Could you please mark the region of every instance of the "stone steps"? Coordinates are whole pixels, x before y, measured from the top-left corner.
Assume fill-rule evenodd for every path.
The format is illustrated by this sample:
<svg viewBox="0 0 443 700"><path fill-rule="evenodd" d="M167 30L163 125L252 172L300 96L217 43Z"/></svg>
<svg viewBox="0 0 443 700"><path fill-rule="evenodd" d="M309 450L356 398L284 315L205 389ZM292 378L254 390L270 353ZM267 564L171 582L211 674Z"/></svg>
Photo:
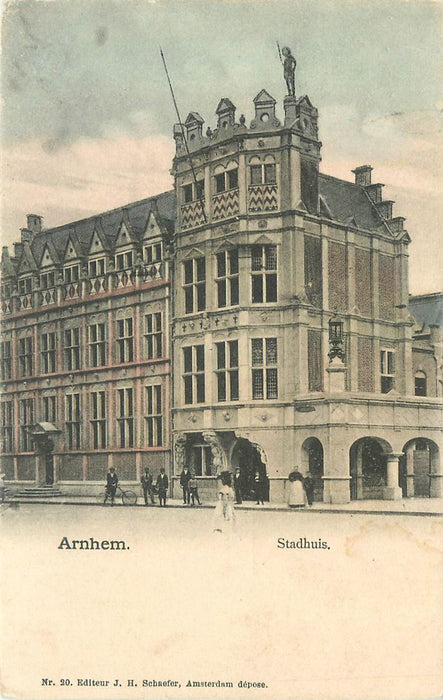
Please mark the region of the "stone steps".
<svg viewBox="0 0 443 700"><path fill-rule="evenodd" d="M41 485L43 486L27 487L15 492L11 494L11 498L29 499L48 498L53 498L60 497L63 495L61 490L57 487L52 485Z"/></svg>

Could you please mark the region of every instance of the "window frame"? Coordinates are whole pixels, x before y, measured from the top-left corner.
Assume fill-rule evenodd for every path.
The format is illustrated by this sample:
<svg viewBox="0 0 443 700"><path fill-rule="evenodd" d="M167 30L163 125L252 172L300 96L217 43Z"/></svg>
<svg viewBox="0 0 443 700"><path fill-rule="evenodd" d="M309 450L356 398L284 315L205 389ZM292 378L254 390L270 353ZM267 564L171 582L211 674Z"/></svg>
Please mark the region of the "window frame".
<svg viewBox="0 0 443 700"><path fill-rule="evenodd" d="M278 302L278 246L274 244L257 245L255 244L250 246L251 271L251 304L269 304ZM275 267L268 267L272 262L273 258L275 261ZM260 265L258 268L258 261L260 261Z"/></svg>
<svg viewBox="0 0 443 700"><path fill-rule="evenodd" d="M133 448L135 444L135 428L134 405L134 389L131 387L117 388L117 416L116 418L118 430L118 447L122 449L129 448Z"/></svg>
<svg viewBox="0 0 443 700"><path fill-rule="evenodd" d="M118 357L117 364L124 364L134 362L134 320L132 316L129 316L122 319L117 319L116 325L117 329L116 337L116 341L118 352Z"/></svg>
<svg viewBox="0 0 443 700"><path fill-rule="evenodd" d="M182 285L184 302L184 314L188 315L201 312L206 310L206 256L200 256L182 261L182 269L183 281ZM200 270L198 266L203 263ZM203 277L199 276L203 271Z"/></svg>
<svg viewBox="0 0 443 700"><path fill-rule="evenodd" d="M395 388L395 348L380 347L380 389L381 393L386 394Z"/></svg>
<svg viewBox="0 0 443 700"><path fill-rule="evenodd" d="M216 388L217 402L230 402L239 400L239 363L238 340L228 340L215 343L216 355L216 366L215 370L217 387ZM223 353L220 352L223 348Z"/></svg>
<svg viewBox="0 0 443 700"><path fill-rule="evenodd" d="M145 444L149 447L162 447L164 439L163 422L163 390L161 384L150 385L145 387Z"/></svg>
<svg viewBox="0 0 443 700"><path fill-rule="evenodd" d="M227 308L239 305L239 263L238 248L218 252L216 255L216 274L215 278L217 293L217 308ZM220 274L223 270L220 265L223 255L224 274ZM221 303L224 297L225 303ZM232 271L233 265L234 260L234 271Z"/></svg>
<svg viewBox="0 0 443 700"><path fill-rule="evenodd" d="M251 338L251 392L253 400L271 400L278 399L278 337L261 337L259 338ZM270 356L275 354L275 360ZM275 349L272 349L271 345L275 345ZM259 342L261 347L259 349Z"/></svg>
<svg viewBox="0 0 443 700"><path fill-rule="evenodd" d="M205 384L205 349L204 344L195 345L182 347L182 353L183 369L182 373L184 392L184 404L187 405L201 404L205 402L206 389Z"/></svg>

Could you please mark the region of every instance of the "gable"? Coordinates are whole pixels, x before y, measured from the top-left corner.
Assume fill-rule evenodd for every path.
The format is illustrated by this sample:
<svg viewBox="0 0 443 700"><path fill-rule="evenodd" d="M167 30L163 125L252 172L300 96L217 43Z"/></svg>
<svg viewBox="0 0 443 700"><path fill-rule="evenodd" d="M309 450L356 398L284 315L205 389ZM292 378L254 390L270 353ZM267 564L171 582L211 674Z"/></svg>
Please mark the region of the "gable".
<svg viewBox="0 0 443 700"><path fill-rule="evenodd" d="M96 229L95 229L90 242L88 253L93 254L104 253L105 251L101 238L98 233Z"/></svg>
<svg viewBox="0 0 443 700"><path fill-rule="evenodd" d="M146 242L153 238L158 237L162 235L162 231L161 230L155 214L151 211L149 214L145 230L143 236L143 241Z"/></svg>
<svg viewBox="0 0 443 700"><path fill-rule="evenodd" d="M80 258L80 256L76 249L75 245L70 237L69 236L67 243L65 251L64 260L67 261L75 260Z"/></svg>
<svg viewBox="0 0 443 700"><path fill-rule="evenodd" d="M115 245L116 248L127 246L132 243L132 237L129 231L127 224L124 222L122 222L118 233Z"/></svg>
<svg viewBox="0 0 443 700"><path fill-rule="evenodd" d="M41 268L55 266L55 263L48 246L49 245L45 244L41 258L40 265Z"/></svg>

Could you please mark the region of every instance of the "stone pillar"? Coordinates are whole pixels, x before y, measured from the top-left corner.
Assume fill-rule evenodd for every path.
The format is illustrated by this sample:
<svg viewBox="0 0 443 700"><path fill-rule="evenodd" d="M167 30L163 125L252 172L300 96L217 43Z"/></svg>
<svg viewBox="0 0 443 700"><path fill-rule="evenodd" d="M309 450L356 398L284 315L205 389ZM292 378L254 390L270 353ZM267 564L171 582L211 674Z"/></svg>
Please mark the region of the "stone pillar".
<svg viewBox="0 0 443 700"><path fill-rule="evenodd" d="M399 470L399 459L400 455L390 453L392 454L387 455L387 485L383 490L383 496L384 500L402 500L402 491L398 484Z"/></svg>
<svg viewBox="0 0 443 700"><path fill-rule="evenodd" d="M407 497L412 497L415 495L414 482L414 451L415 443L411 443L407 448L405 452L406 456L406 485Z"/></svg>
<svg viewBox="0 0 443 700"><path fill-rule="evenodd" d="M330 363L326 371L327 371L329 380L329 386L328 388L330 393L341 393L345 391L346 367L343 362L339 357L334 357Z"/></svg>
<svg viewBox="0 0 443 700"><path fill-rule="evenodd" d="M440 458L439 457L439 451L433 449L432 447L430 457L430 471L429 475L430 481L430 497L438 498L443 496L443 476Z"/></svg>
<svg viewBox="0 0 443 700"><path fill-rule="evenodd" d="M345 504L350 502L350 476L323 476L324 486L324 491L323 502L333 504Z"/></svg>
<svg viewBox="0 0 443 700"><path fill-rule="evenodd" d="M324 468L325 474L323 477L324 488L323 499L324 503L337 504L350 503L350 486L349 459L349 451L346 446L347 441L344 432L339 428L333 427L329 436L328 446L324 453Z"/></svg>
<svg viewBox="0 0 443 700"><path fill-rule="evenodd" d="M363 499L363 459L362 455L363 449L363 444L361 441L357 446L355 457L356 461L355 477L356 481L356 499L359 500Z"/></svg>

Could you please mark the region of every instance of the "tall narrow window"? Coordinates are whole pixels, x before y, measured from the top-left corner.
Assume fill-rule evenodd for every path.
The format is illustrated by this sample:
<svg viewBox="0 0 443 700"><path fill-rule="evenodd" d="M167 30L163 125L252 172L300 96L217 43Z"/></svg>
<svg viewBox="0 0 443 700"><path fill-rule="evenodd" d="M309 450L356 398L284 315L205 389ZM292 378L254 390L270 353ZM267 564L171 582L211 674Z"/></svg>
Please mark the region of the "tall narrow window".
<svg viewBox="0 0 443 700"><path fill-rule="evenodd" d="M65 417L67 441L68 450L76 450L80 449L81 422L80 399L80 394L76 393L74 394L68 394L66 397L66 408Z"/></svg>
<svg viewBox="0 0 443 700"><path fill-rule="evenodd" d="M273 245L254 245L251 249L252 298L252 303L277 302L277 247Z"/></svg>
<svg viewBox="0 0 443 700"><path fill-rule="evenodd" d="M125 318L117 321L117 336L118 358L118 362L122 363L131 362L133 361L133 318Z"/></svg>
<svg viewBox="0 0 443 700"><path fill-rule="evenodd" d="M382 349L380 353L380 362L381 384L381 393L387 393L394 388L395 364L394 365L395 352L392 350Z"/></svg>
<svg viewBox="0 0 443 700"><path fill-rule="evenodd" d="M89 354L89 365L92 367L99 367L106 364L106 336L105 325L104 323L89 325L88 332Z"/></svg>
<svg viewBox="0 0 443 700"><path fill-rule="evenodd" d="M20 426L19 441L20 439L19 448L21 452L28 452L32 451L33 447L30 431L34 423L34 399L21 399L19 402L19 424Z"/></svg>
<svg viewBox="0 0 443 700"><path fill-rule="evenodd" d="M56 395L46 396L42 398L42 404L43 420L50 423L55 424L57 419L56 410Z"/></svg>
<svg viewBox="0 0 443 700"><path fill-rule="evenodd" d="M117 418L118 428L119 447L123 448L132 447L134 446L134 423L133 400L133 391L130 387L125 389L118 389L118 400L117 404L118 412Z"/></svg>
<svg viewBox="0 0 443 700"><path fill-rule="evenodd" d="M66 329L64 335L64 347L65 369L72 371L80 369L80 328Z"/></svg>
<svg viewBox="0 0 443 700"><path fill-rule="evenodd" d="M415 374L415 396L427 396L427 376L425 372L421 371L417 371Z"/></svg>
<svg viewBox="0 0 443 700"><path fill-rule="evenodd" d="M0 403L1 409L0 415L1 421L1 451L4 453L13 452L13 427L14 423L13 418L13 400L5 400Z"/></svg>
<svg viewBox="0 0 443 700"><path fill-rule="evenodd" d="M157 312L155 313L145 315L145 350L147 359L153 359L162 357L162 312Z"/></svg>
<svg viewBox="0 0 443 700"><path fill-rule="evenodd" d="M18 344L18 359L19 377L25 377L33 375L33 340L31 336L27 336L19 339Z"/></svg>
<svg viewBox="0 0 443 700"><path fill-rule="evenodd" d="M206 282L205 257L195 258L196 259L187 260L183 263L184 275L184 282L183 286L185 301L185 313L187 314L205 310L206 306Z"/></svg>
<svg viewBox="0 0 443 700"><path fill-rule="evenodd" d="M265 164L255 165L250 166L250 181L251 185L270 184L276 184L276 167L274 163Z"/></svg>
<svg viewBox="0 0 443 700"><path fill-rule="evenodd" d="M32 276L27 276L29 277L25 277L18 280L18 291L20 295L29 294L32 292Z"/></svg>
<svg viewBox="0 0 443 700"><path fill-rule="evenodd" d="M214 175L215 191L217 194L225 191L238 188L238 168L234 168L230 170L222 173Z"/></svg>
<svg viewBox="0 0 443 700"><path fill-rule="evenodd" d="M43 374L52 373L56 371L56 361L55 338L55 333L43 333L41 336L41 365Z"/></svg>
<svg viewBox="0 0 443 700"><path fill-rule="evenodd" d="M252 395L253 399L273 399L278 398L277 352L277 338L257 338L251 340L252 360Z"/></svg>
<svg viewBox="0 0 443 700"><path fill-rule="evenodd" d="M91 407L91 417L90 421L92 436L93 449L101 449L106 448L107 444L106 415L106 395L105 391L97 391L91 393L90 399Z"/></svg>
<svg viewBox="0 0 443 700"><path fill-rule="evenodd" d="M217 380L217 400L221 402L228 400L238 400L239 396L238 348L238 340L232 341L216 343L216 350L217 368L216 372Z"/></svg>
<svg viewBox="0 0 443 700"><path fill-rule="evenodd" d="M183 371L184 386L185 404L201 403L205 401L205 377L204 372L205 368L204 353L204 345L197 345L183 348L184 372Z"/></svg>
<svg viewBox="0 0 443 700"><path fill-rule="evenodd" d="M11 379L12 375L12 362L11 345L11 341L0 341L0 352L1 374L1 379L4 380Z"/></svg>
<svg viewBox="0 0 443 700"><path fill-rule="evenodd" d="M224 307L238 305L239 301L239 277L238 254L238 249L228 251L224 251L216 255L217 265L217 276L216 280L217 290L217 305L219 309Z"/></svg>
<svg viewBox="0 0 443 700"><path fill-rule="evenodd" d="M163 445L163 434L162 425L163 421L162 416L162 389L160 385L146 387L146 417L145 421L146 427L146 435L147 445L151 447Z"/></svg>

